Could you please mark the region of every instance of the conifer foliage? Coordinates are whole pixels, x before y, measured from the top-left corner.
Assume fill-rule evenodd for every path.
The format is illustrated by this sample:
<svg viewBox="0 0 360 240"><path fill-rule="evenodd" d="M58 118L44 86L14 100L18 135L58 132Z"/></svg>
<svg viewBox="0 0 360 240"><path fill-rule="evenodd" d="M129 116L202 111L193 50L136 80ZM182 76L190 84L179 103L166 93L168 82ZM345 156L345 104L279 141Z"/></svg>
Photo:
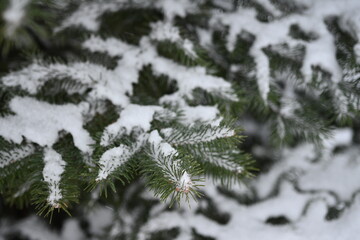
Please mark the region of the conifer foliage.
<svg viewBox="0 0 360 240"><path fill-rule="evenodd" d="M170 200L171 204L185 198L197 198L205 177L212 177L225 184L250 176L252 167L250 158L237 149L242 139L241 131L234 117L221 107L227 103L238 101L238 96L231 84L222 77L212 73L211 63L201 56L200 46L182 33L176 22L178 16L184 16L197 8L196 4L161 1L150 2L116 1L103 1L64 2L35 0L3 1L0 10L3 17L1 24L2 58L7 63L2 72L1 82L0 137L0 193L8 202L22 206L36 204L40 214L47 215L60 208L68 212L69 206L90 192L107 196L109 188L115 192L125 184L140 176L144 178L149 189L162 200ZM197 102L199 91L204 96L211 97L211 101Z"/></svg>

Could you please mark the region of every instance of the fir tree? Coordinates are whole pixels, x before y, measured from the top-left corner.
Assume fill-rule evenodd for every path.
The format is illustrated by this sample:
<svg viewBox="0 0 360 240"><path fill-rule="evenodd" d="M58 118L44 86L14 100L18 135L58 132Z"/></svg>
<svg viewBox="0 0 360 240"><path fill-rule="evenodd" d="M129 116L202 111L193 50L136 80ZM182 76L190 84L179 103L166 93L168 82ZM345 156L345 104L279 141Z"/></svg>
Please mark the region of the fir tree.
<svg viewBox="0 0 360 240"><path fill-rule="evenodd" d="M309 216L321 216L332 221L318 224L329 233L318 239L329 239L336 223L352 227L358 218L353 212L358 211L359 171L358 149L359 137L359 42L360 26L356 17L360 4L355 0L343 4L335 0L302 1L264 0L115 0L103 1L7 0L0 3L0 194L6 205L24 209L52 217L55 209L76 216L74 222L89 221L89 226L77 231L87 233L77 239L230 239L234 236L259 239L291 239L308 239L312 232ZM246 182L249 190L246 194L232 192L230 187ZM91 223L91 214L104 215L104 223ZM201 202L193 208L180 205L183 200ZM52 221L64 221L74 227L60 211ZM31 224L20 221L13 228L33 229ZM354 230L338 234L350 239ZM65 239L68 231L65 224L61 238ZM96 224L109 231L96 231ZM260 175L254 180L249 180L259 170ZM285 225L276 230L268 225ZM157 205L157 198L168 204ZM31 239L42 238L33 233ZM40 222L29 216L30 222ZM249 227L237 229L238 224ZM281 204L272 207L277 200ZM219 184L217 189L212 182Z"/></svg>

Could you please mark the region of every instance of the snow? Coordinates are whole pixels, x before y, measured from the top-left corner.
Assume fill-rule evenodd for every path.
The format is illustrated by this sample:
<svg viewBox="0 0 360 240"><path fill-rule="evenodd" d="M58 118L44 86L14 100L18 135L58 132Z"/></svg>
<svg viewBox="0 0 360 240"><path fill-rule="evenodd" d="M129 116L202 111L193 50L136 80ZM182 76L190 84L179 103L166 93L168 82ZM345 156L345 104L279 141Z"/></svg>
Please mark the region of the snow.
<svg viewBox="0 0 360 240"><path fill-rule="evenodd" d="M10 0L9 3L10 3L7 9L3 12L3 16L2 16L6 23L5 26L6 30L5 32L7 36L8 37L12 37L12 36L17 29L21 24L23 19L25 16L25 10L26 6L30 3L30 0Z"/></svg>
<svg viewBox="0 0 360 240"><path fill-rule="evenodd" d="M78 240L85 239L85 235L82 233L79 221L74 219L69 219L64 222L64 223L62 231L61 236L62 239L71 240Z"/></svg>
<svg viewBox="0 0 360 240"><path fill-rule="evenodd" d="M281 11L274 6L270 0L255 0L256 2L265 8L265 10L266 10L273 15L273 16L278 17L282 15Z"/></svg>
<svg viewBox="0 0 360 240"><path fill-rule="evenodd" d="M300 105L297 101L295 93L296 85L298 79L297 78L294 74L289 71L291 70L286 70L288 71L284 71L275 74L274 79L283 81L285 85L281 98L280 102L281 104L279 113L283 116L289 118L295 117L294 116L294 114L295 110L299 109Z"/></svg>
<svg viewBox="0 0 360 240"><path fill-rule="evenodd" d="M194 46L192 42L191 41L187 39L183 39L180 35L179 29L169 22L164 21L166 22L158 21L160 22L152 23L151 25L152 29L151 33L149 37L154 40L163 41L167 40L177 44L182 47L184 51L192 57L196 57L197 56L194 50Z"/></svg>
<svg viewBox="0 0 360 240"><path fill-rule="evenodd" d="M192 179L191 181L191 176L185 171L181 177L179 182L177 186L177 191L179 191L187 193L189 192L193 184Z"/></svg>
<svg viewBox="0 0 360 240"><path fill-rule="evenodd" d="M151 39L153 39L161 41L168 40L175 43L182 40L181 36L180 35L179 29L171 24L170 22L159 22L161 21L154 23L151 24L152 30L150 36Z"/></svg>
<svg viewBox="0 0 360 240"><path fill-rule="evenodd" d="M177 16L183 17L188 13L194 12L197 8L197 4L190 0L158 0L156 1L155 2L155 6L158 8L162 9L165 15L166 19L170 20L172 21L176 15Z"/></svg>
<svg viewBox="0 0 360 240"><path fill-rule="evenodd" d="M48 148L44 150L44 161L45 165L43 171L43 175L44 181L48 184L49 188L49 194L48 199L47 199L49 204L54 207L57 208L59 207L58 203L62 198L62 196L60 186L61 176L65 170L64 167L65 169L66 162L62 159L61 155L54 150L50 148Z"/></svg>
<svg viewBox="0 0 360 240"><path fill-rule="evenodd" d="M210 142L217 139L231 137L235 135L236 134L234 130L227 127L213 127L215 128L210 128L203 130L205 131L197 130L199 131L194 130L194 132L189 132L185 134L183 134L177 130L175 129L170 128L162 129L161 132L165 137L165 139L174 145L193 144L199 143Z"/></svg>
<svg viewBox="0 0 360 240"><path fill-rule="evenodd" d="M122 69L116 71L111 71L100 65L94 64L87 62L78 62L67 65L58 63L52 64L43 64L36 62L19 71L11 73L2 78L3 84L7 86L18 86L34 95L49 79L58 78L62 78L69 77L84 85L93 87L91 92L88 94L95 99L108 99L117 105L126 104L129 102L126 93L132 91L131 83L137 80L130 79L130 82L118 81L121 78L130 74ZM80 94L87 88L80 88ZM74 93L71 89L69 93Z"/></svg>
<svg viewBox="0 0 360 240"><path fill-rule="evenodd" d="M56 233L50 230L45 222L41 219L34 215L30 215L29 217L19 221L15 222L5 222L5 226L1 228L0 232L2 231L6 233L6 230L19 231L20 235L21 236L25 235L29 239L34 240L32 239L41 240L61 240L62 238Z"/></svg>
<svg viewBox="0 0 360 240"><path fill-rule="evenodd" d="M113 57L122 55L129 51L136 51L136 47L123 42L118 40L118 39L110 37L104 40L94 35L91 36L91 37L83 42L83 47L88 49L94 52L105 52L108 54Z"/></svg>
<svg viewBox="0 0 360 240"><path fill-rule="evenodd" d="M100 181L105 179L113 172L118 168L125 164L135 153L141 149L146 142L149 134L145 133L142 133L137 136L136 142L129 146L123 145L125 144L121 144L117 147L114 147L105 151L100 158L99 163L100 167L98 175L95 181Z"/></svg>
<svg viewBox="0 0 360 240"><path fill-rule="evenodd" d="M127 146L122 144L120 146L112 148L103 153L99 161L100 168L99 171L96 181L100 181L106 179L108 176L110 174L119 167L126 163L129 158L130 158L132 154L132 150Z"/></svg>
<svg viewBox="0 0 360 240"><path fill-rule="evenodd" d="M140 129L145 132L149 131L151 127L151 122L153 119L155 113L163 111L163 108L158 106L144 106L133 104L129 104L125 109L120 112L120 117L117 121L106 127L102 136L101 141L101 145L106 146L110 144L112 140L124 134L129 135L134 128Z"/></svg>
<svg viewBox="0 0 360 240"><path fill-rule="evenodd" d="M215 106L196 106L194 107L190 106L186 106L185 104L181 107L182 113L182 117L181 122L185 125L191 126L192 125L196 124L197 121L201 121L201 122L213 124L214 126L218 126L218 125L222 119L219 116L219 111L217 107ZM221 120L219 121L216 120Z"/></svg>
<svg viewBox="0 0 360 240"><path fill-rule="evenodd" d="M0 151L0 168L3 168L26 157L34 153L35 152L35 148L33 145L27 144L29 145L22 146L18 148L13 149L9 151Z"/></svg>
<svg viewBox="0 0 360 240"><path fill-rule="evenodd" d="M221 154L217 154L219 153L213 151L213 149L205 147L202 149L197 151L200 151L197 154L203 157L202 161L204 162L208 162L216 166L219 166L223 168L238 174L240 174L244 171L244 167L239 165L239 164L234 163L234 157L232 157L236 154L240 155L241 153L242 152L236 150L230 151L223 151L225 152Z"/></svg>
<svg viewBox="0 0 360 240"><path fill-rule="evenodd" d="M177 152L169 143L165 142L161 136L160 136L158 131L157 130L153 130L150 134L148 140L148 142L154 146L154 155L155 159L159 159L160 155L162 155L162 153L165 157L172 156L173 156L177 154Z"/></svg>
<svg viewBox="0 0 360 240"><path fill-rule="evenodd" d="M93 233L98 234L102 233L106 228L110 224L114 221L113 217L114 213L114 210L108 207L95 206L87 215L86 217L89 222L89 228Z"/></svg>
<svg viewBox="0 0 360 240"><path fill-rule="evenodd" d="M59 131L64 130L70 133L73 137L75 146L83 152L90 152L91 150L90 146L93 142L88 132L83 127L83 121L82 112L85 110L83 105L64 104L66 105L55 105L44 102L28 97L14 97L10 103L10 108L16 115L10 115L0 118L0 135L9 141L12 141L19 144L23 141L23 137L30 141L38 144L41 146L51 147L58 139L58 135Z"/></svg>

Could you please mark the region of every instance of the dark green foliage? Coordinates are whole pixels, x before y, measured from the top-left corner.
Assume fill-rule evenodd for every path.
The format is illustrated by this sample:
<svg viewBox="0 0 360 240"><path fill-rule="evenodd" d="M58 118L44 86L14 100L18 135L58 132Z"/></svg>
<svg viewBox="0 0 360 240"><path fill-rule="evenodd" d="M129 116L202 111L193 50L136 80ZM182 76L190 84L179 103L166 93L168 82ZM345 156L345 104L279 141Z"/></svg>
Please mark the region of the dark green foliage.
<svg viewBox="0 0 360 240"><path fill-rule="evenodd" d="M60 13L56 11L56 5L54 1L50 0L31 0L28 9L23 17L24 18L20 26L13 30L8 30L5 24L5 20L1 17L0 24L0 46L1 56L4 57L17 50L24 48L31 49L42 48L46 47L46 38L48 38L51 30L54 25L56 16ZM9 5L11 1L5 0L0 3L0 12L4 12L4 11Z"/></svg>
<svg viewBox="0 0 360 240"><path fill-rule="evenodd" d="M139 73L139 79L138 83L134 84L133 94L131 99L132 103L139 104L151 105L155 105L159 104L159 98L167 94L174 93L177 89L176 82L169 79L167 76L163 75L158 76L154 75L152 70L151 65L144 67Z"/></svg>
<svg viewBox="0 0 360 240"><path fill-rule="evenodd" d="M114 12L109 12L104 14L101 19L100 33L106 36L113 36L132 44L138 44L141 37L150 33L150 24L157 21L162 19L163 17L162 13L155 9L129 8Z"/></svg>
<svg viewBox="0 0 360 240"><path fill-rule="evenodd" d="M291 25L289 33L290 37L291 36L295 39L300 39L306 41L313 41L317 39L317 37L315 33L309 33L305 32L301 29L299 25L293 24L295 25Z"/></svg>
<svg viewBox="0 0 360 240"><path fill-rule="evenodd" d="M203 179L199 178L194 178L192 179L194 183L189 190L184 192L180 190L180 187L172 179L180 179L184 172L182 171L186 170L190 176L198 176L203 173L199 165L193 160L191 155L185 153L181 153L176 156L172 155L168 156L161 154L158 159L154 159L154 152L158 151L150 144L145 151L146 155L141 157L141 173L144 174L147 181L147 186L154 191L155 196L159 197L163 202L171 197L170 204L171 207L174 203L180 203L180 201L184 196L188 201L190 196L195 199L201 195L198 190ZM165 168L159 167L161 165L167 166Z"/></svg>
<svg viewBox="0 0 360 240"><path fill-rule="evenodd" d="M71 79L67 78L61 79L55 78L46 82L41 88L38 92L36 96L37 98L54 104L58 104L73 103L77 104L84 100L84 94L88 89L86 85L77 82ZM74 92L70 95L69 92Z"/></svg>

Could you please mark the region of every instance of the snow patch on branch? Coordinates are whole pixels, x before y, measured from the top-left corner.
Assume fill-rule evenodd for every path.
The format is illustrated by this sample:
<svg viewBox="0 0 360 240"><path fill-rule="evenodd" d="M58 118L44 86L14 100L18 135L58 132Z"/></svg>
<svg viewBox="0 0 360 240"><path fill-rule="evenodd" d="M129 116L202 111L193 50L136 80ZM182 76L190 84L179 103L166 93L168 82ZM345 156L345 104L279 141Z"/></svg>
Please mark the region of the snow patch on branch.
<svg viewBox="0 0 360 240"><path fill-rule="evenodd" d="M181 121L184 125L188 125L190 126L196 124L197 121L210 124L213 126L217 126L221 123L219 122L223 119L219 116L219 111L217 107L215 106L194 106L196 107L188 106L182 106L181 108L183 115L182 119L181 117Z"/></svg>
<svg viewBox="0 0 360 240"><path fill-rule="evenodd" d="M193 184L192 179L191 181L191 176L185 171L181 177L176 189L176 191L181 192L188 193Z"/></svg>
<svg viewBox="0 0 360 240"><path fill-rule="evenodd" d="M158 106L144 106L133 104L129 104L131 105L126 106L124 110L120 114L120 118L114 123L106 127L101 139L101 145L106 146L110 144L114 139L124 134L129 135L134 128L138 128L145 132L149 131L151 127L151 122L153 119L155 113L163 111L163 108Z"/></svg>
<svg viewBox="0 0 360 240"><path fill-rule="evenodd" d="M152 30L149 36L150 38L154 40L163 41L167 40L174 43L178 44L190 57L195 57L197 56L194 50L194 46L192 42L188 39L184 39L180 36L180 32L178 28L174 26L171 22L166 22L158 21L160 22L153 23L151 24Z"/></svg>
<svg viewBox="0 0 360 240"><path fill-rule="evenodd" d="M178 154L176 150L168 143L164 141L162 137L160 136L158 131L157 130L153 130L150 134L148 140L149 143L153 145L154 151L153 151L155 159L159 159L160 156L163 155L166 157L171 156L175 156Z"/></svg>
<svg viewBox="0 0 360 240"><path fill-rule="evenodd" d="M195 12L198 8L198 4L200 3L195 3L194 1L188 0L156 0L154 5L158 8L162 9L166 18L166 19L171 21L177 16L181 17L185 17L187 13Z"/></svg>
<svg viewBox="0 0 360 240"><path fill-rule="evenodd" d="M119 167L126 163L129 158L131 157L132 153L131 149L127 146L122 144L118 147L117 147L107 150L101 157L99 162L100 166L99 172L96 181L100 181L106 179L108 176L110 174Z"/></svg>
<svg viewBox="0 0 360 240"><path fill-rule="evenodd" d="M210 127L205 129L189 129L189 132L183 133L184 130L179 130L170 128L162 129L161 133L165 136L166 140L173 144L177 145L192 144L210 142L214 140L223 138L232 137L236 134L234 130L226 127Z"/></svg>
<svg viewBox="0 0 360 240"><path fill-rule="evenodd" d="M240 174L244 171L244 167L234 162L234 155L237 155L237 158L241 153L241 152L237 150L230 150L224 151L220 153L209 147L203 147L199 149L193 149L193 151L196 155L201 156L204 162L208 162L214 165L228 170L235 173Z"/></svg>
<svg viewBox="0 0 360 240"><path fill-rule="evenodd" d="M88 132L83 127L83 120L82 113L84 110L84 105L75 105L71 104L61 105L55 105L44 102L28 97L14 97L10 103L10 109L16 114L0 118L0 135L6 139L19 144L23 141L23 137L42 146L46 146L51 147L57 140L59 131L64 130L72 134L75 146L83 152L91 152L90 146L93 142Z"/></svg>
<svg viewBox="0 0 360 240"><path fill-rule="evenodd" d="M63 78L68 77L92 88L89 96L95 99L108 99L115 104L120 105L128 104L129 100L125 93L133 91L132 90L131 82L136 82L137 75L131 76L129 81L119 81L119 79L123 79L128 80L127 76L131 73L125 70L127 69L119 69L116 71L111 71L100 65L87 62L78 62L66 65L57 63L53 64L48 64L34 63L19 71L11 73L1 79L4 85L9 86L19 86L23 89L33 94L34 94L49 80L53 78Z"/></svg>
<svg viewBox="0 0 360 240"><path fill-rule="evenodd" d="M49 188L49 190L48 203L52 206L56 208L59 208L59 202L62 198L62 195L60 187L61 176L65 170L66 162L62 159L61 155L54 150L50 148L48 148L44 150L44 161L45 165L43 171L43 175L44 181L48 184Z"/></svg>
<svg viewBox="0 0 360 240"><path fill-rule="evenodd" d="M83 43L83 47L88 49L93 52L105 52L109 55L113 57L117 56L121 56L130 51L136 51L137 47L118 40L118 39L111 37L110 37L106 39L102 39L94 35L91 36L91 37L84 42Z"/></svg>
<svg viewBox="0 0 360 240"><path fill-rule="evenodd" d="M34 153L35 152L35 148L34 146L29 144L30 145L26 145L19 148L13 149L9 151L0 151L0 168L3 168L26 157Z"/></svg>
<svg viewBox="0 0 360 240"><path fill-rule="evenodd" d="M152 30L149 37L152 39L160 41L168 40L172 42L177 42L182 40L182 39L180 35L179 29L171 24L170 22L159 22L161 21L154 23L151 24Z"/></svg>
<svg viewBox="0 0 360 240"><path fill-rule="evenodd" d="M180 167L180 160L174 158L178 155L177 149L175 149L160 136L158 131L154 129L149 136L148 141L152 146L152 152L153 158L157 163L157 165L163 169L165 174L169 177L170 180L176 184L176 191L188 193L193 183L189 174ZM179 179L178 173L181 172L181 176Z"/></svg>

